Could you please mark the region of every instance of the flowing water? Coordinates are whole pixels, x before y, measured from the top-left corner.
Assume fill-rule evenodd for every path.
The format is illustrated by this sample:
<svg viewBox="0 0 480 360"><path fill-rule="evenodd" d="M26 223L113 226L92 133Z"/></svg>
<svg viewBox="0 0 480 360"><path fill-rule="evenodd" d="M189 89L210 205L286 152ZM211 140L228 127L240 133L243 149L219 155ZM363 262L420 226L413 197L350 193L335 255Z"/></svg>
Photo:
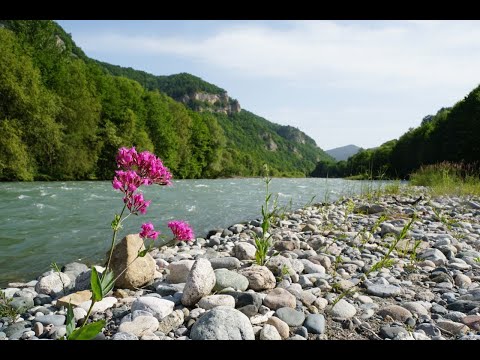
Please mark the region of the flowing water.
<svg viewBox="0 0 480 360"><path fill-rule="evenodd" d="M104 256L110 245L112 231L110 225L115 213L120 211L123 204L121 194L113 189L110 182L76 181L62 182L0 183L0 287L5 287L8 282L31 280L49 269L52 262L62 265L76 260L89 264L100 261ZM264 200L265 186L260 178L200 180L176 180L172 187L160 186L142 187L146 199L152 200L146 215L132 216L126 220L118 238L122 238L125 234L139 232L141 223L150 221L164 234L170 236L170 231L166 226L167 221L174 219L185 220L191 224L197 236L204 236L208 230L227 227L235 223L259 218L261 205ZM293 209L300 207L316 196L313 202L332 201L343 195L349 195L381 186L382 182L367 182L338 179L298 178L294 179L274 178L271 183L271 192L278 195L279 203L285 205L291 200Z"/></svg>

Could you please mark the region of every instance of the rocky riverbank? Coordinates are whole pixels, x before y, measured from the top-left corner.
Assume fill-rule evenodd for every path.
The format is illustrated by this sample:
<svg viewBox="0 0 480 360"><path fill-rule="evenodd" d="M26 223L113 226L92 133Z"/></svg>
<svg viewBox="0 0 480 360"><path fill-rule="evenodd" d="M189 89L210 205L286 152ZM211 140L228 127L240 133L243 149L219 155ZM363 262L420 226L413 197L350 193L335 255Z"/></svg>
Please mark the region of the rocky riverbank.
<svg viewBox="0 0 480 360"><path fill-rule="evenodd" d="M190 244L181 243L173 247L163 247L149 252L155 263L151 283L140 289L117 289L94 306L92 319L105 319L108 323L96 339L131 340L246 339L276 340L373 339L480 339L480 200L474 198L445 197L431 198L425 190L417 188L397 195L383 195L376 199L363 197L347 199L330 204L316 204L281 216L271 229L276 254L263 266L254 265L253 233L261 234L260 222L256 221L211 231L206 238L198 238ZM90 271L84 264L72 263L64 266L61 273L50 271L27 283L12 283L3 291L10 307L20 312L16 319L6 316L0 319L0 339L53 339L65 336L66 304L72 303L77 326L81 324L87 313L91 294L88 290ZM414 220L408 231L402 231L414 216Z"/></svg>

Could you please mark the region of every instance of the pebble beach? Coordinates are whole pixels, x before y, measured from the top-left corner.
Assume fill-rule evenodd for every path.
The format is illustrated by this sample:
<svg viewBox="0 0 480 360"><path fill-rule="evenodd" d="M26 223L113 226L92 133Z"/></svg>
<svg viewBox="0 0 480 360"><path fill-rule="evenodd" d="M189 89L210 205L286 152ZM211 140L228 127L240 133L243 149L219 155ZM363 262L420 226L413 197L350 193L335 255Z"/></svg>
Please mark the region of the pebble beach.
<svg viewBox="0 0 480 360"><path fill-rule="evenodd" d="M270 229L274 246L265 266L255 265L254 234L261 235L261 220L255 220L221 229L215 229L189 243L182 242L153 249L149 254L152 275L142 287L129 286L127 279L93 307L92 320L105 319L106 325L96 340L386 340L480 340L480 199L469 196L431 196L427 189L410 187L394 195L360 196L339 200L333 203L318 203L293 211L281 213ZM81 325L91 304L90 279L91 270L83 263L68 263L61 268L61 272L49 271L28 282L12 282L2 291L9 307L19 312L15 318L5 316L0 319L0 340L43 340L64 338L66 331L66 306L71 302L77 326ZM375 265L383 260L383 266Z"/></svg>

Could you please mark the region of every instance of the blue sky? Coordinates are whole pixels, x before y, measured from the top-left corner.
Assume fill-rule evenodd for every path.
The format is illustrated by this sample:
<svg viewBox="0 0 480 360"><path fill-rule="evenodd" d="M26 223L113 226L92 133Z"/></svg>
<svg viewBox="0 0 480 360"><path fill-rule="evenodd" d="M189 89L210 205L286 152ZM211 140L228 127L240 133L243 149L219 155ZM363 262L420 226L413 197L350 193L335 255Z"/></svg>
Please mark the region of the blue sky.
<svg viewBox="0 0 480 360"><path fill-rule="evenodd" d="M369 148L398 137L411 127L418 126L425 115L434 114L442 107L452 105L463 98L480 83L480 21L257 21L203 21L142 20L122 21L62 20L58 22L90 57L118 65L127 66L162 76L186 71L227 90L231 97L238 99L243 108L277 123L296 126L314 139L321 148L326 149L351 144Z"/></svg>

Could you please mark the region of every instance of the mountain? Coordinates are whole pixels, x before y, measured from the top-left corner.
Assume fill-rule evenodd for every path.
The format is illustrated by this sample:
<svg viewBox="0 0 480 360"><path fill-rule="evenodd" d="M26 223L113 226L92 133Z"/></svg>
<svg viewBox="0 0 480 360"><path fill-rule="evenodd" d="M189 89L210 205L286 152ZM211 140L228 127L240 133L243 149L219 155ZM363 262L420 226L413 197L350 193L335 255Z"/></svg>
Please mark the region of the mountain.
<svg viewBox="0 0 480 360"><path fill-rule="evenodd" d="M339 147L324 151L331 156L337 161L346 160L351 156L356 154L361 148L355 145L348 145L340 147Z"/></svg>
<svg viewBox="0 0 480 360"><path fill-rule="evenodd" d="M316 145L315 141L297 128L276 124L241 108L239 101L230 97L226 90L188 73L160 76L91 59L76 45L71 36L53 21L39 20L0 20L0 129L5 136L0 137L0 180L60 180L111 179L115 169L113 160L118 147L135 145L138 150L148 150L156 153L177 178L206 178L263 175L263 163L268 164L273 176L308 176L319 160L332 161L331 157Z"/></svg>

